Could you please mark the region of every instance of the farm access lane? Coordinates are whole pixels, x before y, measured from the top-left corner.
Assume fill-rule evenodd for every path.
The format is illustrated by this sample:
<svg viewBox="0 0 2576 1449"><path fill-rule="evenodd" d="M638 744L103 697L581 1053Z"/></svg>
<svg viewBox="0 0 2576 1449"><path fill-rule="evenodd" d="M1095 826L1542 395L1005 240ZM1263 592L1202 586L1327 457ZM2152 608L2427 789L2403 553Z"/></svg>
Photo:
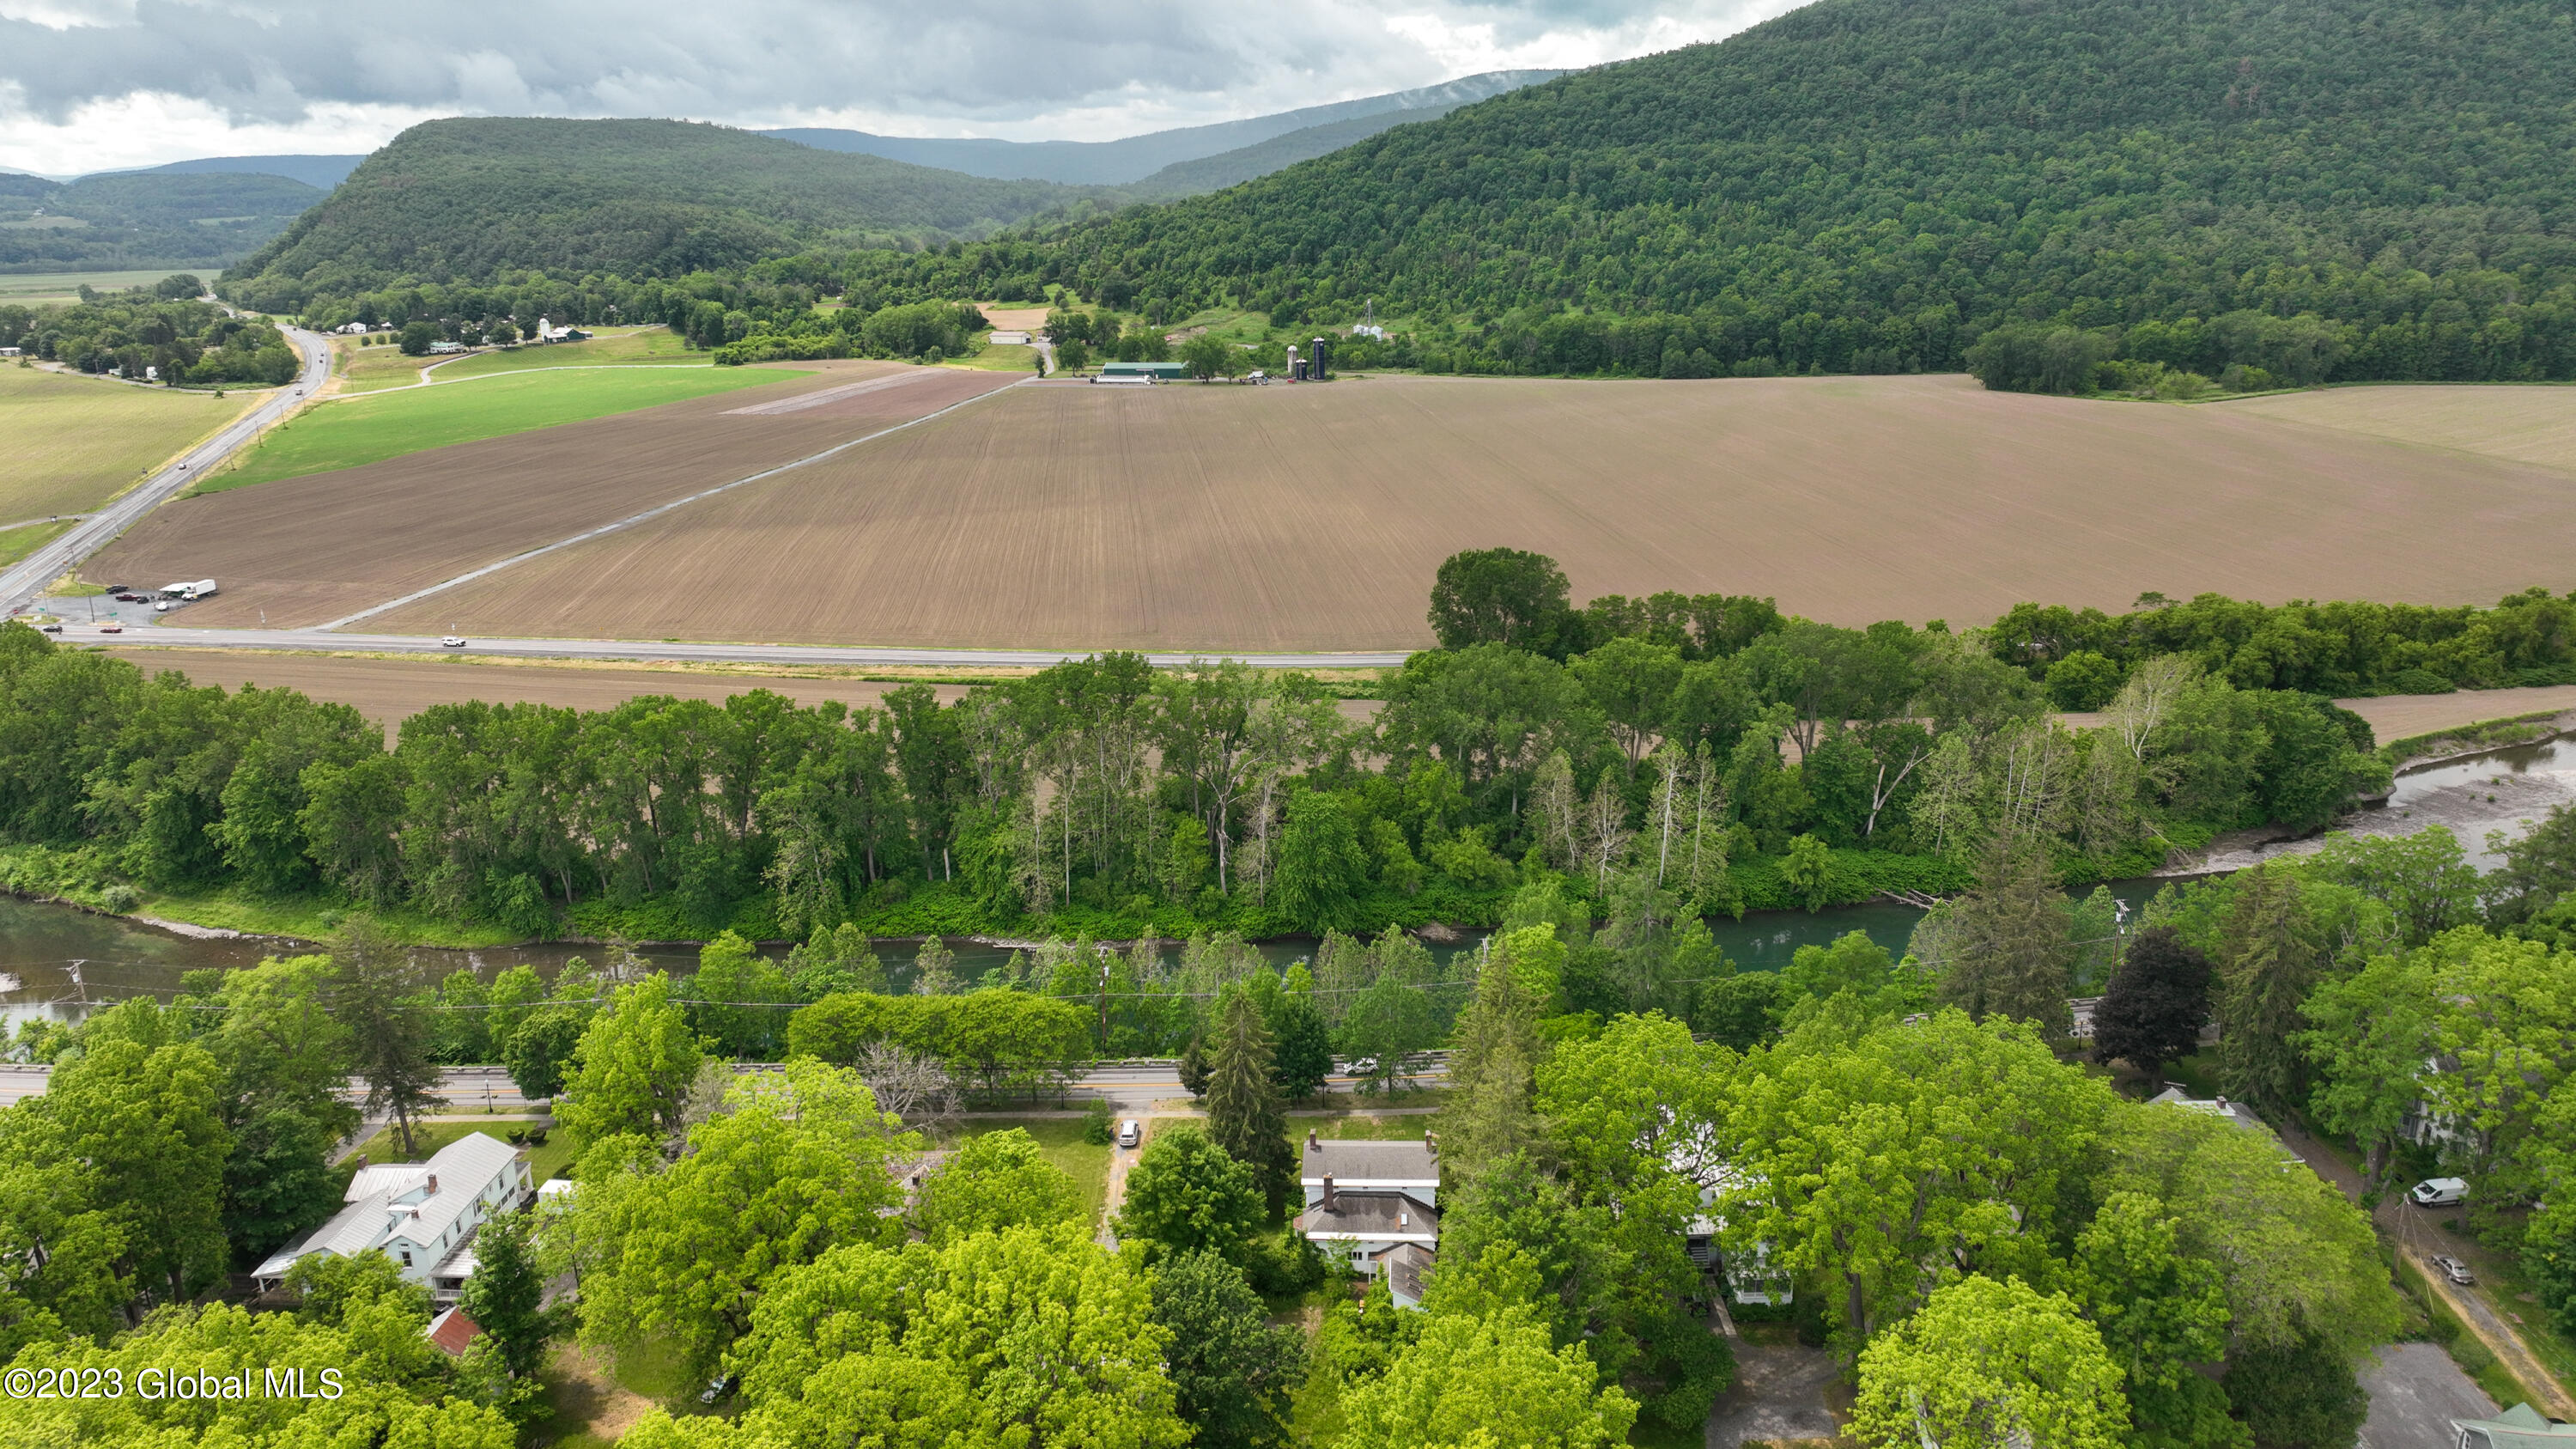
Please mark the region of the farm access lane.
<svg viewBox="0 0 2576 1449"><path fill-rule="evenodd" d="M1089 651L999 650L666 642L566 639L471 639L461 648L446 648L436 638L399 634L363 634L319 629L155 628L111 636L86 623L65 623L64 642L170 648L390 653L439 655L476 654L525 658L567 658L593 660L763 663L778 665L896 665L950 667L1043 667L1082 657ZM1321 669L1401 666L1408 656L1402 652L1257 654L1201 651L1150 653L1145 658L1159 666L1181 666L1197 659L1227 658L1262 668Z"/></svg>
<svg viewBox="0 0 2576 1449"><path fill-rule="evenodd" d="M14 612L33 600L47 585L117 538L123 531L289 413L305 405L329 378L331 352L321 335L280 324L280 330L301 355L302 367L298 378L215 435L86 518L83 522L0 574L0 611Z"/></svg>

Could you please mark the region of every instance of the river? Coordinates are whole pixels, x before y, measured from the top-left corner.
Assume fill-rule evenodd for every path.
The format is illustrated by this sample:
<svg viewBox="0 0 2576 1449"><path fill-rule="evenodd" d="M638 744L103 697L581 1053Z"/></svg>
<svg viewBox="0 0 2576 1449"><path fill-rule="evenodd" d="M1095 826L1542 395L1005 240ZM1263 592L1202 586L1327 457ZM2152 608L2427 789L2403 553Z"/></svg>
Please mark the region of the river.
<svg viewBox="0 0 2576 1449"><path fill-rule="evenodd" d="M252 965L265 956L294 952L299 944L271 939L200 939L73 908L0 896L0 977L15 978L16 989L0 992L0 1022L32 1015L77 1015L86 1003L176 992L183 971ZM2518 835L2550 805L2576 797L2576 737L2563 736L2418 767L2398 775L2390 801L2346 820L2357 833L2400 833L2436 823L2452 825L2475 867L2491 871L2499 861L2483 844L2486 828ZM1719 917L1709 923L1717 944L1741 970L1777 970L1799 949L1859 929L1893 953L1902 953L1923 912L1902 904L1875 903L1822 910L1752 912L1740 921ZM596 946L535 945L477 950L421 949L417 955L434 978L465 968L487 979L523 962L549 978L574 956L597 956ZM966 939L951 939L959 976L971 980L1006 958L1006 949ZM1264 957L1280 967L1313 954L1312 938L1289 938L1261 944ZM645 948L640 954L675 973L694 969L695 951L686 947ZM2135 912L2166 880L2114 882L2113 893ZM2212 864L2227 870L2267 856L2315 849L2319 837ZM897 945L885 954L899 984L909 976L909 947Z"/></svg>

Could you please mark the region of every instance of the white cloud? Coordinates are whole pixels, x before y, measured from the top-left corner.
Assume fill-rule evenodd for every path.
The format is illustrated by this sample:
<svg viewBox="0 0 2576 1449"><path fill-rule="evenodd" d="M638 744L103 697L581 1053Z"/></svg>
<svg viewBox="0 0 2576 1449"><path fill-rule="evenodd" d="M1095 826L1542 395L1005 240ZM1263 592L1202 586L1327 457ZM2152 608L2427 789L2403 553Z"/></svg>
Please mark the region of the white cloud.
<svg viewBox="0 0 2576 1449"><path fill-rule="evenodd" d="M453 0L0 0L0 164L54 174L202 155L369 150L418 118L455 114L642 115L761 125L843 125L900 134L1091 140L1283 110L1513 67L1577 67L1717 37L1791 7L1792 0L1410 0L1397 15L1364 0L1292 0L1255 7L1190 0L738 0Z"/></svg>

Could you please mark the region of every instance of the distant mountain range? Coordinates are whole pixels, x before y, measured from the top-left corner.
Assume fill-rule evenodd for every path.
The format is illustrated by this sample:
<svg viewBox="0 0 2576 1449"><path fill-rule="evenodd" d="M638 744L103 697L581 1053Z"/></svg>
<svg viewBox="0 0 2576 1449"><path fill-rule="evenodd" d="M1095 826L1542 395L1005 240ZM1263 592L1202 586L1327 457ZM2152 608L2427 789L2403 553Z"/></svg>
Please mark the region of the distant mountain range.
<svg viewBox="0 0 2576 1449"><path fill-rule="evenodd" d="M1267 170L1324 153L1401 123L1438 117L1462 105L1558 77L1561 70L1512 70L1473 75L1439 85L1220 123L1161 131L1105 142L1019 142L995 139L890 137L854 130L811 128L770 129L759 133L827 150L859 153L995 179L1043 180L1076 185L1128 186L1147 182L1166 169L1231 153L1244 154L1299 132L1315 131L1311 140L1266 154L1286 157ZM1231 176L1222 185L1263 173L1249 159L1205 173ZM1183 188L1169 183L1138 188L1158 194L1178 194Z"/></svg>
<svg viewBox="0 0 2576 1449"><path fill-rule="evenodd" d="M1398 125L1443 117L1457 107L1554 78L1562 72L1516 69L1466 77L1439 85L1098 143L888 137L852 130L793 128L727 134L845 155L859 164L803 165L787 154L731 149L677 123L486 119L428 123L449 140L476 126L474 142L436 162L420 147L387 170L419 183L418 167L481 163L542 168L551 146L572 145L582 172L557 190L586 194L579 237L566 237L561 214L539 229L522 216L495 216L486 234L380 235L372 224L353 233L323 221L284 263L299 274L327 262L314 248L347 244L360 267L476 275L493 265L653 267L682 253L707 264L735 262L796 241L972 235L1045 210L1115 206L1213 191L1350 145ZM282 154L198 158L65 180L0 169L0 271L229 266L252 254L372 160L368 155ZM819 189L798 198L740 178L652 170L714 145L758 176ZM554 140L547 127L609 127L639 150L614 160L594 141L606 132L565 130ZM402 208L381 195L340 209L390 217ZM461 196L442 193L440 222L478 210ZM887 162L914 174L860 171ZM598 207L630 208L611 222Z"/></svg>

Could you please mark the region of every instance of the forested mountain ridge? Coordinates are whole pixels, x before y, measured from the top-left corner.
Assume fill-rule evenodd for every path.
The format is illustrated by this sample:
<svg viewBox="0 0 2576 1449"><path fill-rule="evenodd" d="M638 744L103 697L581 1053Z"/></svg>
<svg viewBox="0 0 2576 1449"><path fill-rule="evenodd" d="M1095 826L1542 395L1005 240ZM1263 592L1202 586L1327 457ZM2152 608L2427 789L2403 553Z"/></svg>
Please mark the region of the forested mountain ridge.
<svg viewBox="0 0 2576 1449"><path fill-rule="evenodd" d="M98 174L63 184L32 175L0 174L0 270L29 271L72 268L217 267L243 256L282 231L294 217L324 198L324 191L281 174L136 172Z"/></svg>
<svg viewBox="0 0 2576 1449"><path fill-rule="evenodd" d="M1491 363L1543 370L1661 370L1678 341L1687 374L1759 358L1795 369L1955 368L1976 334L2001 322L2061 319L2082 327L2307 312L2348 328L2310 371L2359 376L2567 376L2576 359L2570 160L2575 141L2576 18L2543 0L2258 5L2246 0L1825 0L1730 38L1519 90L1209 197L1123 213L1067 235L1062 271L1172 297L1248 296L1333 321L1373 294L1381 311L1497 323L1470 343ZM1662 314L1651 335L1617 336L1613 318Z"/></svg>
<svg viewBox="0 0 2576 1449"><path fill-rule="evenodd" d="M600 271L636 277L733 267L823 243L880 244L929 234L978 236L1009 221L1086 200L1096 192L1042 182L995 181L862 155L829 152L719 126L666 121L478 118L433 121L411 128L365 160L331 196L228 276L236 295L266 310L295 310L319 289L343 291L405 277L440 283L488 281L502 271L532 269L570 278Z"/></svg>

